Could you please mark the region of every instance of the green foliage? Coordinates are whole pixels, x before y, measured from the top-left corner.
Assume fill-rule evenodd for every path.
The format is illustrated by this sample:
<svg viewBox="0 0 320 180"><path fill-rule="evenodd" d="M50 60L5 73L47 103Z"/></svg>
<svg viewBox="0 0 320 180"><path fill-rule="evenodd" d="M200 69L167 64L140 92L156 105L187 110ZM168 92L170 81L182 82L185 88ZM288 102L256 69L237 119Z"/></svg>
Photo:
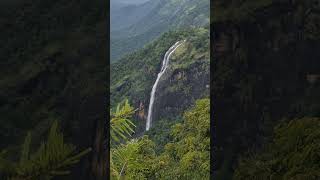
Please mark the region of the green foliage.
<svg viewBox="0 0 320 180"><path fill-rule="evenodd" d="M155 160L153 168L154 178L159 179L209 179L210 173L210 99L203 99L197 101L195 106L184 114L184 122L174 125L171 133L174 140L165 146L165 151Z"/></svg>
<svg viewBox="0 0 320 180"><path fill-rule="evenodd" d="M20 160L17 162L10 161L3 157L7 156L4 151L0 154L0 172L4 172L5 179L20 180L35 180L42 179L49 180L56 176L69 174L71 172L67 169L73 165L79 162L82 157L91 151L91 148L89 148L80 152L76 152L76 148L74 145L70 144L64 142L63 134L58 131L58 124L56 120L52 125L49 132L47 141L41 143L40 147L34 152L36 153L31 153L31 133L28 133L22 146Z"/></svg>
<svg viewBox="0 0 320 180"><path fill-rule="evenodd" d="M156 145L155 146L155 152L158 154L162 153L164 150L164 146L169 142L173 140L172 136L171 135L171 127L175 124L181 122L181 120L180 119L176 120L177 119L172 119L170 120L161 120L153 125L150 130L145 133Z"/></svg>
<svg viewBox="0 0 320 180"><path fill-rule="evenodd" d="M153 160L155 157L154 147L154 143L150 140L149 140L147 136L143 136L142 138L137 139L133 139L129 141L125 144L123 144L111 150L111 158L112 164L111 169L112 179L121 179L121 178L130 180L141 179L148 179L149 173L152 166Z"/></svg>
<svg viewBox="0 0 320 180"><path fill-rule="evenodd" d="M125 100L125 101L122 107L121 107L119 103L118 105L115 112L113 114L111 111L111 118L112 116L110 123L111 130L110 132L112 140L119 142L121 139L126 140L127 140L127 136L131 136L132 133L134 133L134 129L133 129L135 126L131 121L129 118L134 114L134 112L133 108L129 105L128 100Z"/></svg>
<svg viewBox="0 0 320 180"><path fill-rule="evenodd" d="M155 143L150 140L148 136L144 136L138 139L133 139L117 146L117 147L111 149L111 169L112 179L126 179L130 180L141 179L166 179L170 180L175 179L209 179L210 163L210 99L203 99L197 101L195 106L184 114L184 121L173 126L171 131L172 141L165 145L164 152L157 156L155 150Z"/></svg>
<svg viewBox="0 0 320 180"><path fill-rule="evenodd" d="M148 165L149 159L153 159L154 155L154 146L153 142L147 139L147 137L143 137L139 139L134 139L128 140L128 139L134 131L135 126L130 119L134 113L133 108L129 105L128 100L125 100L123 106L118 105L115 112L111 113L112 118L110 123L111 129L111 134L112 140L117 143L111 148L110 153L110 161L111 179L118 179L146 179L146 175L150 164Z"/></svg>
<svg viewBox="0 0 320 180"><path fill-rule="evenodd" d="M110 123L111 129L111 136L113 140L119 143L122 139L122 144L116 144L110 151L110 165L111 175L112 179L123 179L123 178L131 180L138 179L147 179L148 169L151 164L151 160L154 159L155 154L154 149L154 143L145 136L141 138L128 140L128 136L130 137L132 133L134 133L133 127L135 126L130 119L134 112L133 108L129 104L127 99L122 106L118 105L115 113L112 113L112 118Z"/></svg>
<svg viewBox="0 0 320 180"><path fill-rule="evenodd" d="M320 178L320 130L319 132L320 124L320 118L303 118L301 119L295 119L286 123L282 123L275 128L274 137L271 143L260 153L255 154L250 157L244 158L240 161L239 166L236 170L234 179L244 180L265 179L286 179L315 180Z"/></svg>

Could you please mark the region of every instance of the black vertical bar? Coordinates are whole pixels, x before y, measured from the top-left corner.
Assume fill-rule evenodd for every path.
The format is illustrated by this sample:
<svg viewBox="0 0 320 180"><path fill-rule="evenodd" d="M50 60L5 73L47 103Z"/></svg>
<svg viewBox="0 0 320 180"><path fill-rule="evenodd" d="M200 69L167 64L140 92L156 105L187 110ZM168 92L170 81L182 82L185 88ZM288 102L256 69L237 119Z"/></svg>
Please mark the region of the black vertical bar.
<svg viewBox="0 0 320 180"><path fill-rule="evenodd" d="M108 0L107 7L107 20L106 18L107 26L107 53L108 57L107 62L107 77L106 82L107 80L106 100L107 98L106 103L106 118L106 139L107 149L106 147L107 155L107 160L106 165L107 163L106 169L107 173L106 174L107 179L110 179L110 110L109 112L110 106L110 0Z"/></svg>
<svg viewBox="0 0 320 180"><path fill-rule="evenodd" d="M211 134L210 139L210 179L214 179L214 156L215 158L214 153L215 134L215 128L214 110L213 106L214 102L213 95L213 68L214 70L213 64L214 66L213 59L213 52L212 54L213 48L213 27L212 18L214 14L213 9L213 5L212 1L214 0L210 0L210 136Z"/></svg>

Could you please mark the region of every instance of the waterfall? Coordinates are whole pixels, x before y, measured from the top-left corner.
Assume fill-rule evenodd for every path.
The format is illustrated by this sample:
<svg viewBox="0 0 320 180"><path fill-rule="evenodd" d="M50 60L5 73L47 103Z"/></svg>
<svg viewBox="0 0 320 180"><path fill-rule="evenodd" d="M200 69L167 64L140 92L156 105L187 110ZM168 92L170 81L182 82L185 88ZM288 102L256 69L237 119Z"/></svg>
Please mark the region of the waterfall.
<svg viewBox="0 0 320 180"><path fill-rule="evenodd" d="M166 53L163 60L161 69L157 76L157 78L152 88L151 94L150 97L148 112L147 120L146 125L146 130L147 132L150 128L152 120L152 115L154 102L155 98L155 94L158 84L160 80L160 79L165 72L168 66L170 57L173 53L185 40L184 41L180 41L176 42L173 46L172 45Z"/></svg>

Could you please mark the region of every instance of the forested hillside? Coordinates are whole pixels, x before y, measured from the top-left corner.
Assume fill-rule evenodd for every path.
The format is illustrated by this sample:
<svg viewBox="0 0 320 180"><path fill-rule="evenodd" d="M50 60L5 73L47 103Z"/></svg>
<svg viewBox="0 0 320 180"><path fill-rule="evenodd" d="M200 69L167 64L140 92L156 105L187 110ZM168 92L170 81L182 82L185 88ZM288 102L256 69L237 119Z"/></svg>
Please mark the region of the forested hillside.
<svg viewBox="0 0 320 180"><path fill-rule="evenodd" d="M319 146L313 146L313 142L319 145L318 130L311 128L318 125L320 110L320 82L320 55L319 51L320 45L320 28L319 24L320 14L319 1L293 1L285 0L279 1L265 0L247 1L214 1L212 11L214 12L212 22L214 44L212 45L213 65L212 93L214 112L216 140L216 160L215 169L216 179L291 179L319 179L318 169L319 165L319 155L308 153L320 151ZM305 137L306 130L311 136ZM273 129L281 123L282 127ZM304 164L308 158L308 165ZM240 163L238 168L239 159L242 159ZM310 151L303 147L308 147Z"/></svg>
<svg viewBox="0 0 320 180"><path fill-rule="evenodd" d="M66 142L71 143L77 147L76 151L90 147L94 150L82 160L80 164L71 170L71 175L64 178L69 179L92 179L103 178L99 168L104 168L105 164L99 164L99 160L104 163L102 150L104 129L105 119L104 115L105 109L106 80L105 76L107 68L105 47L107 43L106 12L106 2L97 0L92 1L82 0L58 0L54 1L46 0L36 0L32 1L16 0L9 3L0 1L0 42L3 46L0 50L0 111L1 115L0 124L0 149L9 151L4 157L14 160L18 159L20 152L20 146L27 135L27 131L31 131L32 137L32 142L29 153L33 153L41 142L46 140L47 134L54 119L59 122Z"/></svg>
<svg viewBox="0 0 320 180"><path fill-rule="evenodd" d="M164 54L175 42L186 39L186 42L178 48L170 60L168 70L160 81L159 87L156 94L154 115L155 119L162 119L166 120L175 119L180 116L182 112L198 98L209 96L209 33L208 29L202 28L197 28L188 30L178 30L165 33L158 39L140 50L127 56L115 63L111 65L111 107L114 107L126 98L128 98L130 102L135 108L139 108L136 118L137 130L137 134L144 131L151 89L157 75L160 70Z"/></svg>
<svg viewBox="0 0 320 180"><path fill-rule="evenodd" d="M209 0L154 0L146 2L145 4L125 7L121 9L115 14L111 15L112 26L119 27L119 24L126 27L111 31L111 61L113 62L127 54L141 48L146 44L158 37L163 33L173 29L193 26L197 27L206 25L209 21ZM113 21L113 16L117 18Z"/></svg>

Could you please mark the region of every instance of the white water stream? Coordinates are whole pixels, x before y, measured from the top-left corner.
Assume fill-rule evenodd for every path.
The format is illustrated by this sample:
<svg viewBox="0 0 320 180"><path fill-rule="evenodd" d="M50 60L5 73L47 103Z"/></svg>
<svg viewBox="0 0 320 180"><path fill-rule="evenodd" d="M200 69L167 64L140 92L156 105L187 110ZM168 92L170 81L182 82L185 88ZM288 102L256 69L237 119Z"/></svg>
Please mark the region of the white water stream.
<svg viewBox="0 0 320 180"><path fill-rule="evenodd" d="M166 53L163 60L162 64L161 71L158 73L157 78L152 88L151 94L150 97L148 112L147 120L146 125L146 131L148 131L150 129L152 120L152 116L153 108L155 97L155 93L157 89L158 84L160 80L160 79L165 72L169 64L169 61L170 57L175 51L185 40L184 41L180 41L176 42L173 46L172 45Z"/></svg>

